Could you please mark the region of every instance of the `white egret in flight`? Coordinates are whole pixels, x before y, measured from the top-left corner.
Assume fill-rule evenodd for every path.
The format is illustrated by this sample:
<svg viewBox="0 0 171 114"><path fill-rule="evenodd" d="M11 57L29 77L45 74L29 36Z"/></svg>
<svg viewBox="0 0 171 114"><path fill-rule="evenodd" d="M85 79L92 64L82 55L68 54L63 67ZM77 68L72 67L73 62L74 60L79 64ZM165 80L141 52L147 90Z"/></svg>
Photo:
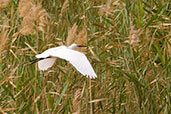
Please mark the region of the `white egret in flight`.
<svg viewBox="0 0 171 114"><path fill-rule="evenodd" d="M41 70L46 70L51 67L54 63L57 57L58 58L63 59L69 61L82 75L92 78L96 78L97 76L93 68L87 58L84 54L75 50L72 49L80 47L84 47L86 46L81 46L74 43L75 44L73 44L68 47L64 46L54 47L56 48L51 48L47 50L40 54L36 55L36 59L37 58L34 62L37 62L38 60L38 68Z"/></svg>

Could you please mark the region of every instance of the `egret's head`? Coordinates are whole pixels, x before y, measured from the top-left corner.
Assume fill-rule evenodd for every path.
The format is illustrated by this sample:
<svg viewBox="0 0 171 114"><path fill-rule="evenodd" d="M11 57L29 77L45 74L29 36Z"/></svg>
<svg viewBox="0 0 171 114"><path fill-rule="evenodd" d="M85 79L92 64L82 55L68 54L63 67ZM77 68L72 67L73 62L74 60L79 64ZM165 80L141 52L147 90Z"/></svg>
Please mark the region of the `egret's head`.
<svg viewBox="0 0 171 114"><path fill-rule="evenodd" d="M88 47L86 46L80 45L73 43L73 44L68 47L68 48L73 49L81 47Z"/></svg>

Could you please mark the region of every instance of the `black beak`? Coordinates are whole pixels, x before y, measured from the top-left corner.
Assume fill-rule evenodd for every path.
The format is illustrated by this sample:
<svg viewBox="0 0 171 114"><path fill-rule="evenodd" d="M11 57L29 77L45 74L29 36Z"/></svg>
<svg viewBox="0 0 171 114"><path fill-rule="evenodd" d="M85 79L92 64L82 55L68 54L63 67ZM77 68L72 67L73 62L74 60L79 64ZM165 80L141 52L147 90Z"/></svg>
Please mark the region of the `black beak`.
<svg viewBox="0 0 171 114"><path fill-rule="evenodd" d="M82 45L78 45L78 47L88 47L83 45Z"/></svg>

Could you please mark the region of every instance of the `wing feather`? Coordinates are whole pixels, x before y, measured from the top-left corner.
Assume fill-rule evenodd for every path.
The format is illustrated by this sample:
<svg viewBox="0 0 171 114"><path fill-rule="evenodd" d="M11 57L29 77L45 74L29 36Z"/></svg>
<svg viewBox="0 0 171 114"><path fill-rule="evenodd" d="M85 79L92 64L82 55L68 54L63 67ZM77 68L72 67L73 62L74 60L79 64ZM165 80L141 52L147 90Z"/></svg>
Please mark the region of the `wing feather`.
<svg viewBox="0 0 171 114"><path fill-rule="evenodd" d="M47 50L40 54L36 55L36 58L45 58L49 57L52 53L56 52L57 50L67 48L66 46L58 46L60 47L51 48Z"/></svg>
<svg viewBox="0 0 171 114"><path fill-rule="evenodd" d="M95 73L93 68L87 58L83 53L67 48L61 48L63 49L59 49L50 54L50 56L55 57L56 57L67 60L68 61L83 75L85 76L89 76L91 78L95 78L97 77L96 73Z"/></svg>

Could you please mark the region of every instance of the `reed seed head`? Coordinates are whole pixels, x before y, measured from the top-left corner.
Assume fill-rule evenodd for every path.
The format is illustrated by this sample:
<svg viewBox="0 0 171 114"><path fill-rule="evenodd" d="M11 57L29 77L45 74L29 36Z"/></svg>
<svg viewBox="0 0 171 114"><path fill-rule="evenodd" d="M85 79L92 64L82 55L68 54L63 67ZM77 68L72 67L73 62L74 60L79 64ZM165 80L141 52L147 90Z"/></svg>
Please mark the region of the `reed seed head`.
<svg viewBox="0 0 171 114"><path fill-rule="evenodd" d="M24 17L30 13L31 11L31 9L34 5L32 1L33 0L20 0L19 3L17 11L18 9L18 16L20 17Z"/></svg>
<svg viewBox="0 0 171 114"><path fill-rule="evenodd" d="M81 90L79 88L75 93L74 98L72 103L73 103L74 114L80 114L81 108L80 104L81 106Z"/></svg>
<svg viewBox="0 0 171 114"><path fill-rule="evenodd" d="M9 5L10 1L11 0L0 0L0 9L5 8Z"/></svg>
<svg viewBox="0 0 171 114"><path fill-rule="evenodd" d="M67 42L67 46L70 46L73 42L74 44L75 39L76 41L76 35L78 34L76 34L78 26L77 27L76 22L68 32Z"/></svg>

